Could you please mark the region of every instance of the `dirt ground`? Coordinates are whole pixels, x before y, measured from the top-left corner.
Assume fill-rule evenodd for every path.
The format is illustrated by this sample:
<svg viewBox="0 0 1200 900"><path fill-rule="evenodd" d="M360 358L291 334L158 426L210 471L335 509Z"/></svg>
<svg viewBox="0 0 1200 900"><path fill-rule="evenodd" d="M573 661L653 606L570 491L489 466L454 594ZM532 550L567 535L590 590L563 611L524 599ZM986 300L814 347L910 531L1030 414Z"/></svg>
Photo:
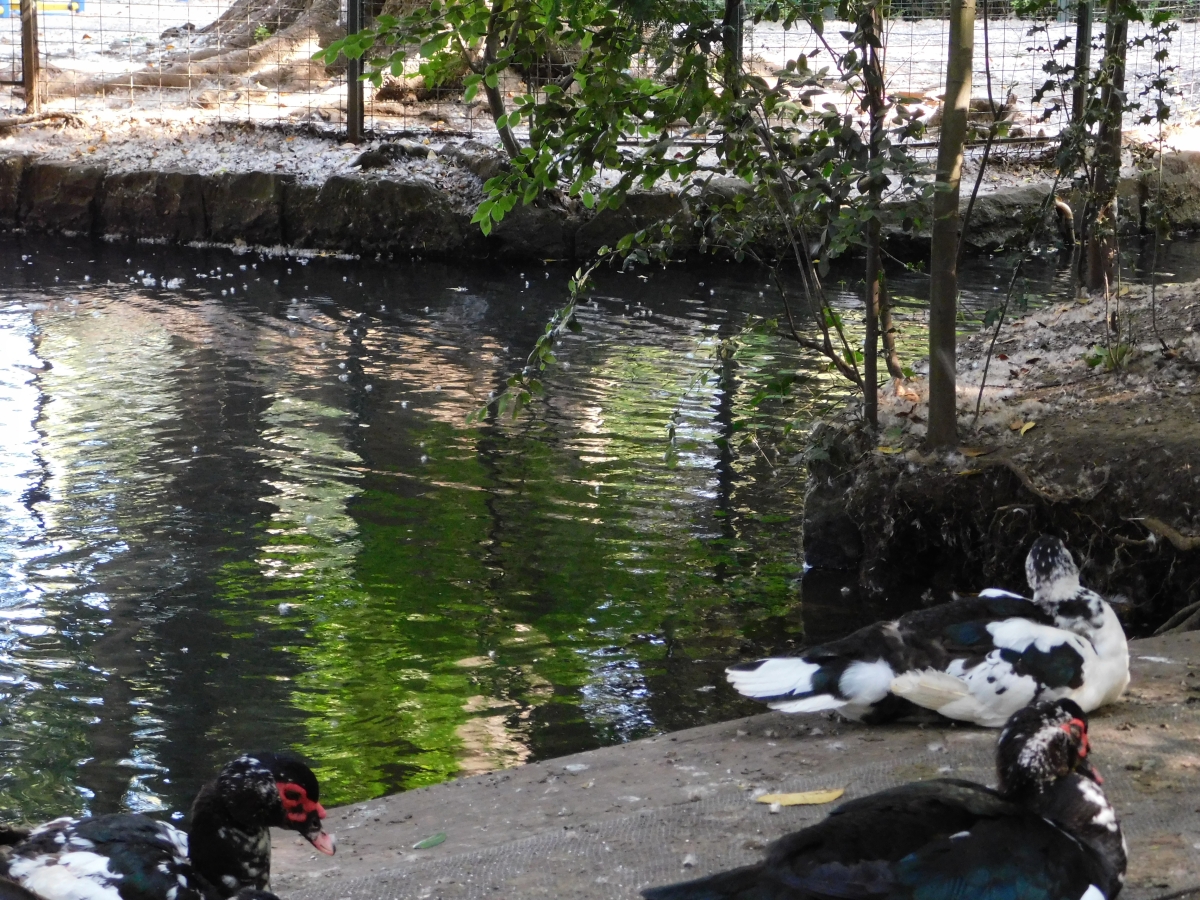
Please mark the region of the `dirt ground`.
<svg viewBox="0 0 1200 900"><path fill-rule="evenodd" d="M505 898L635 898L639 887L689 878L758 859L769 840L822 818L832 806L769 807L755 799L766 792L845 788L848 799L898 783L950 775L991 783L995 731L950 725L903 723L875 728L839 721L831 714L792 716L770 713L487 774L332 810L326 826L338 835L338 855L321 858L292 833L276 832L273 887L285 898ZM1128 885L1121 897L1143 900L1200 884L1200 703L1200 635L1189 633L1132 643L1133 684L1122 701L1092 716L1093 755L1120 816L1131 849ZM421 850L414 846L440 834L445 840Z"/></svg>

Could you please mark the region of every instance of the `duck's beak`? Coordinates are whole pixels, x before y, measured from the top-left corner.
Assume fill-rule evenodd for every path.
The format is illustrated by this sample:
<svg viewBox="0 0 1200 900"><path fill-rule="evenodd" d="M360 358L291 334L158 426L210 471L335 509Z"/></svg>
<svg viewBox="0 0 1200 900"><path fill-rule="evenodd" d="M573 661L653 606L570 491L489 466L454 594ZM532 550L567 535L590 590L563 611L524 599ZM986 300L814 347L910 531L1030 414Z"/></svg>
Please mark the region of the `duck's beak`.
<svg viewBox="0 0 1200 900"><path fill-rule="evenodd" d="M321 821L326 815L324 808L317 802L315 808L310 811L302 833L305 838L320 852L327 855L335 855L336 843L334 834L323 831Z"/></svg>
<svg viewBox="0 0 1200 900"><path fill-rule="evenodd" d="M335 836L331 833L321 831L314 835L306 834L305 836L316 849L322 853L328 855L334 855L336 850L336 843Z"/></svg>

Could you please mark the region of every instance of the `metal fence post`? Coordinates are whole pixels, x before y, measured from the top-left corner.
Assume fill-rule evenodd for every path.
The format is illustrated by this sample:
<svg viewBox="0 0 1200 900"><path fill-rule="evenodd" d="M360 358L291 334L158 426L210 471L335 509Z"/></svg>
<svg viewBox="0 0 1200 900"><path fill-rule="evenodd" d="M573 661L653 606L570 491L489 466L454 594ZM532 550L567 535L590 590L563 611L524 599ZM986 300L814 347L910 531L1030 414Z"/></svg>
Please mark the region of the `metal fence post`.
<svg viewBox="0 0 1200 900"><path fill-rule="evenodd" d="M22 59L22 81L25 93L25 111L29 114L37 114L40 110L40 64L38 40L36 0L21 0L20 6Z"/></svg>
<svg viewBox="0 0 1200 900"><path fill-rule="evenodd" d="M1073 123L1081 122L1084 116L1087 99L1087 91L1090 75L1093 14L1091 0L1077 0L1075 74L1072 96L1072 106L1071 119Z"/></svg>
<svg viewBox="0 0 1200 900"><path fill-rule="evenodd" d="M363 82L359 79L363 71L362 58L346 59L347 95L346 113L347 117L347 141L357 144L362 142L364 127L364 105ZM348 34L357 33L362 27L362 0L347 0L347 9L346 22Z"/></svg>

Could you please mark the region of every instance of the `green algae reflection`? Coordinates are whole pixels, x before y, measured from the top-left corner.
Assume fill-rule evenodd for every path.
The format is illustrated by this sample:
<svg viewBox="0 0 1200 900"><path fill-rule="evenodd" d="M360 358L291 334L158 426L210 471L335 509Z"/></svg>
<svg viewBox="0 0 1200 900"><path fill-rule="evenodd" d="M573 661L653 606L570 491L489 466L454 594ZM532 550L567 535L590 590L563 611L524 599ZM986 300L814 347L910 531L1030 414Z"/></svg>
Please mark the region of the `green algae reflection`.
<svg viewBox="0 0 1200 900"><path fill-rule="evenodd" d="M124 248L99 278L89 254L54 259L53 279L1 289L0 341L17 349L0 363L0 407L5 417L3 505L0 661L1 804L8 817L35 821L66 813L130 809L183 818L197 788L224 759L245 748L292 746L314 760L330 805L729 717L748 710L723 684L727 660L800 634L798 519L803 485L799 467L746 439L806 416L806 406L761 397L798 372L822 380L792 347L768 335L747 335L736 358L713 361L720 341L736 333L756 300L732 278L716 297L690 280L630 281L580 311L585 331L562 347L543 398L517 420L468 425L468 416L502 382L561 297L556 282L517 288L435 267L346 269L151 250L127 267ZM216 278L238 287L236 298L211 289ZM30 267L0 249L0 266Z"/></svg>

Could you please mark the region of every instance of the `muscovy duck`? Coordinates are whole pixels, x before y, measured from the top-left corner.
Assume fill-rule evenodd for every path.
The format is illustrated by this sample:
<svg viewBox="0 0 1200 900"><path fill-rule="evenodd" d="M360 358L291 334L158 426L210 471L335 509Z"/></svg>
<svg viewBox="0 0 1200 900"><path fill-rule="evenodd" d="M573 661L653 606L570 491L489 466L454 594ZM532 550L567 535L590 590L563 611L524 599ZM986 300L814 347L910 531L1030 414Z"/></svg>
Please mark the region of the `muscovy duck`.
<svg viewBox="0 0 1200 900"><path fill-rule="evenodd" d="M113 814L80 819L60 818L36 827L27 837L10 848L0 864L0 873L45 900L219 900L237 895L238 900L262 900L270 875L270 826L296 830L323 853L334 853L334 837L322 830L318 780L296 755L263 751L245 754L231 761L199 793L192 807L191 837L170 824L137 814Z"/></svg>
<svg viewBox="0 0 1200 900"><path fill-rule="evenodd" d="M1025 561L1032 600L996 588L863 628L844 638L806 650L801 657L771 658L730 666L726 676L740 694L764 700L773 708L788 712L835 710L846 717L871 722L888 721L922 707L956 719L999 728L1014 711L1036 700L1070 698L1088 712L1118 699L1128 684L1128 647L1121 624L1107 601L1079 584L1079 572L1069 552L1059 539L1045 535L1036 539Z"/></svg>
<svg viewBox="0 0 1200 900"><path fill-rule="evenodd" d="M998 790L966 781L947 779L904 785L845 803L822 822L775 841L764 862L685 883L644 890L647 900L934 900L1113 900L1123 884L1127 851L1116 815L1099 785L1101 780L1086 758L1089 750L1085 713L1070 700L1044 701L1015 712L1002 732L997 746Z"/></svg>

